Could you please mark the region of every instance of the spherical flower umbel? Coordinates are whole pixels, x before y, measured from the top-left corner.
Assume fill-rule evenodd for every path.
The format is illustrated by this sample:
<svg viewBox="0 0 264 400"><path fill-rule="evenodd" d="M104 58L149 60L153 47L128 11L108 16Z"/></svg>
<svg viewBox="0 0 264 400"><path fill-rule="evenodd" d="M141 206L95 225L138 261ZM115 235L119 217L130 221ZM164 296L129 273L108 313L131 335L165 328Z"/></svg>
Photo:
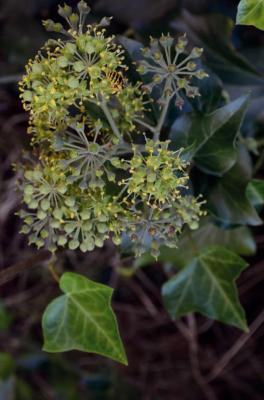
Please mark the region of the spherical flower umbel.
<svg viewBox="0 0 264 400"><path fill-rule="evenodd" d="M159 102L163 102L167 96L176 96L176 105L180 108L182 108L184 101L180 94L181 92L185 93L187 97L193 98L199 95L199 90L191 82L193 77L200 79L208 77L207 73L201 69L199 69L195 60L201 57L204 49L201 48L194 47L189 55L184 55L188 42L185 34L179 38L177 42L168 34L167 36L162 35L161 39L155 39L151 38L150 47L144 48L142 49L142 53L145 59L141 61L138 70L141 74L152 74L152 81L145 85L145 86L150 92L156 85L163 86L163 91Z"/></svg>
<svg viewBox="0 0 264 400"><path fill-rule="evenodd" d="M70 6L59 7L59 13L64 16L70 26L66 31L62 26L59 30L57 24L50 20L44 22L45 27L65 35L67 39L49 40L38 53L34 60L29 60L26 71L20 83L21 98L25 109L30 112L30 132L34 131L36 138L43 132L35 129L42 121L48 129L61 130L61 124L68 125L74 121L81 122L87 114L87 110L92 103L97 106L108 101L112 111L117 110L124 125L124 129L134 127L132 119L145 108L141 93L138 90L138 85L134 86L128 84L124 75L127 68L124 64L123 49L115 43L114 36L106 37L104 26L108 24L109 20L105 18L98 24L84 25L85 17L88 12L84 15L85 3L80 1L78 9L80 13L77 26L68 15L74 15L75 20L77 14L73 14ZM117 95L114 103L110 101L113 95Z"/></svg>
<svg viewBox="0 0 264 400"><path fill-rule="evenodd" d="M28 211L22 210L19 214L24 221L24 224L21 231L26 234L31 233L29 237L30 243L36 244L38 248L45 246L52 251L56 250L58 246L67 247L72 250L79 248L83 251L89 251L93 250L95 246L102 247L105 240L113 235L114 241L117 243L122 231L124 230L121 219L126 217L127 211L119 204L114 202L113 198L105 193L102 188L94 188L84 193L74 185L71 184L65 173L61 170L57 170L52 167L43 167L38 165L34 170L27 170L24 175L23 189L24 195L23 201L27 205Z"/></svg>
<svg viewBox="0 0 264 400"><path fill-rule="evenodd" d="M151 140L146 140L145 148L140 150L135 144L133 147L133 156L130 161L122 160L122 166L129 171L129 178L121 180L120 184L125 185L127 192L126 200L130 199L134 203L140 202L145 203L151 208L156 208L166 203L172 203L181 196L181 191L188 188L187 186L189 178L186 172L187 163L181 157L181 150L177 151L169 151L169 141L161 142L159 141L155 143Z"/></svg>

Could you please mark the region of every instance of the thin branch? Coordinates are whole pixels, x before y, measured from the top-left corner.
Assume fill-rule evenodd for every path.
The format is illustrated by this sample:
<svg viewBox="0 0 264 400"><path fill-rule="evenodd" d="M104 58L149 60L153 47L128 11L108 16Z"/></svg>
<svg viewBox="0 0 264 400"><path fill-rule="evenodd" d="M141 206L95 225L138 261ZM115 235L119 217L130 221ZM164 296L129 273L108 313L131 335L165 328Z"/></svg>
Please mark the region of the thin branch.
<svg viewBox="0 0 264 400"><path fill-rule="evenodd" d="M40 251L36 254L11 266L0 271L0 286L8 282L13 279L18 275L42 262L47 261L51 256L51 255L50 251L46 250L41 250L43 251Z"/></svg>
<svg viewBox="0 0 264 400"><path fill-rule="evenodd" d="M199 352L197 336L198 335L197 328L196 320L194 314L187 315L187 319L189 330L189 340L188 338L189 346L189 353L192 370L193 376L198 386L199 386L207 400L216 400L217 398L211 387L208 384L203 375L201 371L198 353Z"/></svg>
<svg viewBox="0 0 264 400"><path fill-rule="evenodd" d="M171 98L172 98L171 96L167 96L161 113L156 127L155 127L153 139L155 142L159 140L160 134L161 129L164 123L167 113Z"/></svg>
<svg viewBox="0 0 264 400"><path fill-rule="evenodd" d="M207 378L207 382L209 382L213 380L223 373L225 368L247 342L256 331L264 322L264 310L263 310L250 326L250 332L248 333L242 334L238 340L235 343L223 356L217 363L213 369L209 374Z"/></svg>
<svg viewBox="0 0 264 400"><path fill-rule="evenodd" d="M156 129L156 127L149 124L144 121L143 121L139 119L135 119L134 121L143 127L147 128L147 129L153 133L155 133Z"/></svg>

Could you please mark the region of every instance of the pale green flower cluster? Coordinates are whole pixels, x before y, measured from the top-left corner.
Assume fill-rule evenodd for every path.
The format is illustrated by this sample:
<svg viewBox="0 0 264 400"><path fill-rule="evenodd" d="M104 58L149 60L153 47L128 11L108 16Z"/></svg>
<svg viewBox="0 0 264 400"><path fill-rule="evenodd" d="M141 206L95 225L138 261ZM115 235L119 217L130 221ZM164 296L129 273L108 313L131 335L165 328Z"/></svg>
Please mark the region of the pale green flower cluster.
<svg viewBox="0 0 264 400"><path fill-rule="evenodd" d="M24 221L22 232L29 235L29 242L40 248L44 246L53 251L62 246L72 250L79 249L84 252L103 246L105 240L110 239L118 246L124 236L128 237L136 254L151 251L154 256L158 256L160 245L176 246L178 237L186 224L192 229L197 228L199 219L203 212L201 208L202 202L191 195L189 187L188 165L182 158L182 150L171 151L169 141L160 141L159 135L169 102L175 93L179 100L179 90L184 88L188 97L194 88L190 83L191 73L195 68L189 64L198 55L192 53L177 71L164 72L165 65L162 56L157 53L160 46L172 57L172 38L163 36L159 42L152 40L150 49L144 54L156 61L160 82L155 74L153 83L164 85L163 96L167 99L156 128L144 122L148 112L146 105L149 101L140 82L135 85L130 83L126 75L127 67L124 63L124 51L115 41L114 37L107 37L105 27L110 21L105 18L98 24L85 25L90 9L83 0L77 4L77 14L69 6L59 7L59 13L67 22L69 29L50 20L43 22L47 29L64 35L65 39L49 40L35 58L28 63L25 75L20 84L22 103L30 114L29 131L32 135L32 152L30 165L25 162L23 166L23 176L19 184L26 207L19 213ZM154 72L155 64L144 61L142 65ZM184 39L182 37L177 44L178 48ZM149 134L153 134L153 139L148 139ZM195 71L196 76L202 73Z"/></svg>

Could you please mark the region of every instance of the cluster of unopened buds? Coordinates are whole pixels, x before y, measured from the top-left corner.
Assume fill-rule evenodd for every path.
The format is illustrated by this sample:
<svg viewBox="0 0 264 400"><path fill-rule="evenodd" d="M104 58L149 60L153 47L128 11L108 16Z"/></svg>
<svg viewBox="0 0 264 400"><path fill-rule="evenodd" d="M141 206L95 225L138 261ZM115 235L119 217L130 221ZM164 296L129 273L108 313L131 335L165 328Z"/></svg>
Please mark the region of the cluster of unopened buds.
<svg viewBox="0 0 264 400"><path fill-rule="evenodd" d="M201 79L207 76L193 61L202 55L202 49L195 48L186 56L187 40L185 34L177 42L169 36L163 36L159 39L151 39L150 48L144 49L138 71L143 74L148 72L151 82L131 84L126 75L128 68L124 63L124 51L116 42L114 36L106 37L105 27L110 22L106 17L98 24L85 25L90 9L83 0L77 4L78 13L73 12L70 6L59 7L59 14L69 23L69 29L65 29L62 24L48 20L43 23L47 29L64 35L65 39L49 40L33 60L29 60L25 75L20 83L21 98L25 108L30 114L29 131L32 135L33 153L20 167L23 173L19 185L26 207L19 212L24 221L22 232L29 235L29 240L39 248L44 246L53 251L62 246L73 250L79 248L84 252L103 246L105 240L110 239L117 245L121 244L123 237L129 238L135 253L140 254L149 251L157 258L161 245L177 246L177 238L186 224L192 229L197 229L200 216L204 213L201 208L203 202L192 195L189 187L188 164L182 156L182 149L172 150L170 140L160 141L160 133L170 101L175 97L178 108L182 108L184 96L194 97L199 95L198 89L192 83L192 77ZM152 126L145 122L149 111L147 105L150 101L145 88L151 93L156 85L160 90L160 116L156 126Z"/></svg>

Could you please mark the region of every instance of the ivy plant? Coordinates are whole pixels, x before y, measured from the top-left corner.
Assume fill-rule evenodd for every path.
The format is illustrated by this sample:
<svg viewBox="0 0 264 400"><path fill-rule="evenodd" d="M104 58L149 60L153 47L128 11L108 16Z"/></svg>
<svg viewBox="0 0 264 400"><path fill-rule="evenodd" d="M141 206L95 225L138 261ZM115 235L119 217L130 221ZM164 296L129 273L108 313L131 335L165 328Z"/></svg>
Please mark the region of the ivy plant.
<svg viewBox="0 0 264 400"><path fill-rule="evenodd" d="M260 29L264 30L264 4L262 0L241 0L238 6L237 19L237 24L246 25L252 25Z"/></svg>
<svg viewBox="0 0 264 400"><path fill-rule="evenodd" d="M264 202L263 182L253 177L250 155L240 132L249 101L248 93L230 102L220 82L203 64L203 48L189 46L187 35L152 37L147 47L131 39L109 36L106 31L111 19L105 17L98 23L86 24L91 8L82 0L74 11L69 5L59 6L59 15L65 19L65 25L50 20L44 21L45 28L58 36L47 41L34 59L30 60L19 86L24 107L29 113L29 127L32 149L21 164L17 166L21 177L18 183L23 205L19 213L23 221L21 232L28 235L29 243L54 253L67 249L86 253L102 247L106 240L113 241L121 256L134 256L133 271L156 260L168 262L172 265L168 279L162 287L164 305L173 319L179 318L191 312L196 312L247 331L246 317L238 297L235 281L248 264L242 257L255 253L255 243L249 227L263 223L258 214ZM61 352L75 349L100 354L127 365L127 359L111 304L112 288L72 272L65 272L58 280L62 294L48 305L43 316L44 351Z"/></svg>

